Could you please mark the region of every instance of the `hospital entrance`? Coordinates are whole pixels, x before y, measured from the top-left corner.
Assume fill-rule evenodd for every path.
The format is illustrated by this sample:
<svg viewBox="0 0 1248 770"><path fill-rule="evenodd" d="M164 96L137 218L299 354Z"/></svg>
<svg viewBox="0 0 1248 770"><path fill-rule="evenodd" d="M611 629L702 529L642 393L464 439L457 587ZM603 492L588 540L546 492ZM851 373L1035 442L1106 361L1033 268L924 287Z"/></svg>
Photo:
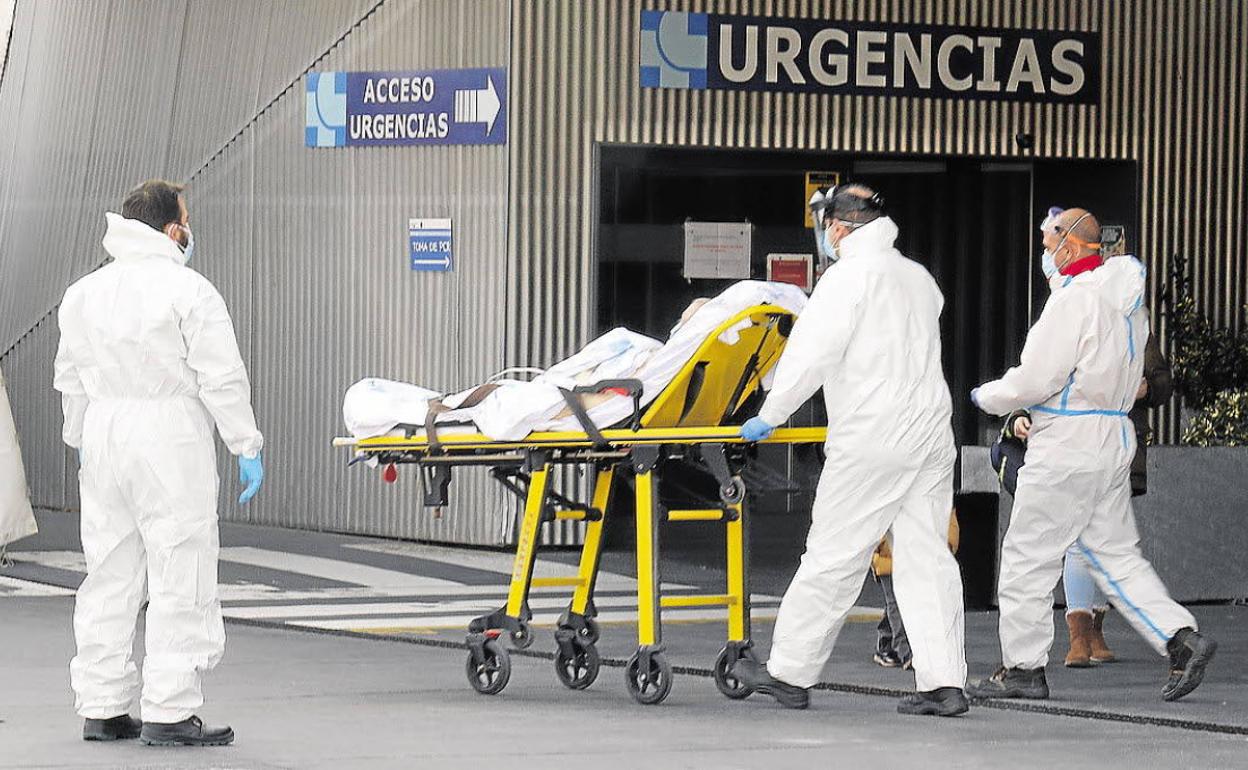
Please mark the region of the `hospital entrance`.
<svg viewBox="0 0 1248 770"><path fill-rule="evenodd" d="M947 300L942 320L944 367L953 398L954 433L959 448L990 445L1001 425L971 407L968 391L1017 363L1025 333L1049 292L1039 271L1039 223L1050 206L1085 207L1098 213L1107 235L1123 239L1115 246L1149 261L1152 255L1138 251L1138 169L1128 161L1021 161L951 156L907 156L601 145L598 149L596 257L597 334L621 326L664 340L686 307L698 297L712 297L739 279L767 280L769 255L778 255L772 270L802 280L802 254L816 262L814 236L805 218L811 185L851 181L868 184L884 196L887 212L899 225L898 250L929 268ZM759 579L786 583L801 553L821 460L816 447L759 447L762 460L750 476L752 564ZM958 493L955 498L963 539L959 554L969 608L987 607L992 600L998 542L996 493ZM748 240L748 258L718 265L719 277L704 277L717 268L695 262L703 256L686 248L686 233L714 224L738 224ZM722 561L722 526L685 525L664 531L664 551L672 558L698 564ZM699 473L668 471L663 481L673 498L708 492ZM609 518L607 549L631 547L632 532L626 515ZM794 425L824 425L821 394L794 416ZM955 473L955 489L961 489L962 459Z"/></svg>

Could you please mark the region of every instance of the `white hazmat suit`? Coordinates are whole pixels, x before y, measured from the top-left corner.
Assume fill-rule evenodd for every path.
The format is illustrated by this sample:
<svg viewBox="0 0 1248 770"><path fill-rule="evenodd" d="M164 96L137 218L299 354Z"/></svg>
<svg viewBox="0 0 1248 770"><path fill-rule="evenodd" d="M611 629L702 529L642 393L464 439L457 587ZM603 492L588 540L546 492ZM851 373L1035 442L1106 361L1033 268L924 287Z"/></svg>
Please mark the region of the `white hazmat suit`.
<svg viewBox="0 0 1248 770"><path fill-rule="evenodd" d="M80 716L104 719L126 713L138 692L138 674L131 655L137 616L144 598L148 598L141 715L145 721L170 723L189 718L202 703L200 675L217 664L224 651L224 632L217 592L218 529L214 423L232 454L252 456L264 445L250 405L250 386L224 301L208 280L184 265L185 255L169 237L141 222L109 213L103 246L115 260L69 287L59 309L61 337L55 365L55 387L63 396L65 443L81 449L81 535L88 574L77 595L74 623L78 652L70 668Z"/></svg>
<svg viewBox="0 0 1248 770"><path fill-rule="evenodd" d="M971 394L977 405L990 414L1005 415L1017 409L1029 409L1032 421L1025 464L1019 472L1011 520L1004 540L999 583L1000 635L1004 666L1031 669L1045 667L1054 636L1051 596L1061 572L1064 552L1074 543L1086 558L1097 584L1139 633L1161 654L1166 654L1166 643L1181 627L1197 628L1192 615L1172 600L1150 564L1141 556L1131 502L1130 465L1136 449L1135 434L1128 416L1142 377L1149 326L1143 303L1146 270L1134 257L1117 257L1078 275L1056 275L1051 282L1054 290L1027 337L1019 365L997 380L982 385Z"/></svg>
<svg viewBox="0 0 1248 770"><path fill-rule="evenodd" d="M955 451L951 423L951 399L942 369L939 321L944 297L928 272L892 247L899 231L892 220L883 216L845 236L839 247L840 260L828 269L796 323L777 368L773 387L758 416L770 425L780 425L822 385L828 412L827 458L818 484L804 556L780 607L768 667L771 676L794 686L809 687L816 683L847 614L861 590L873 550L891 527L894 546L894 581L897 597L912 646L917 688L921 691L964 686L966 671L963 641L963 596L959 569L947 545Z"/></svg>
<svg viewBox="0 0 1248 770"><path fill-rule="evenodd" d="M0 371L0 555L7 544L36 533L37 527L30 502L18 436L11 410L3 373Z"/></svg>

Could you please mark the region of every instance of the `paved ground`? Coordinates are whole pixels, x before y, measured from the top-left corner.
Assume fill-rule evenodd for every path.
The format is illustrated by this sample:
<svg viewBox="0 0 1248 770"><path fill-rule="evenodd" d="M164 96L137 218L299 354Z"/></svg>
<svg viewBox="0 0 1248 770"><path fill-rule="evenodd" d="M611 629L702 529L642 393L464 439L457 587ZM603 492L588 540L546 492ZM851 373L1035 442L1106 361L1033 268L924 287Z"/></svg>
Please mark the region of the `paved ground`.
<svg viewBox="0 0 1248 770"><path fill-rule="evenodd" d="M722 620L692 615L665 624L667 653L679 671L672 694L661 707L638 707L626 695L619 666L635 647L627 559L608 559L617 616L605 624L600 648L606 661L598 681L585 692L567 692L553 677L550 630L539 630L534 648L514 655L512 684L495 698L473 694L464 679L463 625L474 613L500 604L507 558L482 552L433 549L404 543L227 526L222 577L232 621L227 659L209 680L206 719L229 719L241 737L231 749L188 752L81 743L67 685L66 661L72 654L71 593L78 580L72 538L53 527L12 555L18 562L0 573L0 767L335 767L466 767L500 760L521 768L569 761L601 767L757 767L766 762L871 762L881 766L986 767L1007 763L1017 767L1248 767L1248 641L1241 640L1248 608L1227 606L1195 608L1201 623L1222 641L1222 650L1203 687L1180 704L1165 704L1157 697L1165 666L1118 620L1107 631L1123 662L1088 671L1050 670L1055 699L1022 712L985 704L960 721L909 719L894 714L895 694L913 685L909 674L871 665L875 615L865 606L846 627L810 713L786 712L757 697L741 704L722 699L706 673L724 637ZM973 673L987 673L998 657L994 613L970 613L967 650ZM722 576L699 567L677 566L666 575L675 592L710 586ZM765 652L772 622L756 622L755 638ZM767 605L782 586L756 586ZM542 615L564 602L551 594ZM334 629L334 636L294 622ZM877 603L870 587L861 603Z"/></svg>
<svg viewBox="0 0 1248 770"><path fill-rule="evenodd" d="M1053 767L1218 768L1244 767L1248 738L1183 730L978 708L961 720L914 719L895 715L893 698L839 693L819 694L809 712L787 712L764 702L723 700L708 678L684 676L664 706L637 707L620 692L618 669L605 670L601 684L575 694L556 684L546 661L517 657L512 687L493 699L475 694L464 685L461 651L282 630L231 626L228 658L209 680L207 718L229 719L240 737L232 748L196 750L152 749L133 743L95 746L76 739L80 726L69 705L64 664L73 649L69 629L70 598L3 599L6 651L0 671L5 690L0 702L0 767L47 768L466 768L502 763L509 767L589 766L607 768L858 766L905 767Z"/></svg>

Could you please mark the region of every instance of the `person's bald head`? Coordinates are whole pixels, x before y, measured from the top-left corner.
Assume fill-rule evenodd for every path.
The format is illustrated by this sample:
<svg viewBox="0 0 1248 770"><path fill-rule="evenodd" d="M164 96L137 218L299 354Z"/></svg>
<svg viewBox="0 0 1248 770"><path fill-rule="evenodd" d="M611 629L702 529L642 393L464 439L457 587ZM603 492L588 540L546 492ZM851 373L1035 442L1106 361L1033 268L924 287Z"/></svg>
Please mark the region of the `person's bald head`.
<svg viewBox="0 0 1248 770"><path fill-rule="evenodd" d="M1059 269L1075 261L1100 253L1100 223L1093 214L1083 208L1074 208L1065 210L1058 214L1051 227L1044 232L1043 241L1045 248L1053 253L1055 262Z"/></svg>

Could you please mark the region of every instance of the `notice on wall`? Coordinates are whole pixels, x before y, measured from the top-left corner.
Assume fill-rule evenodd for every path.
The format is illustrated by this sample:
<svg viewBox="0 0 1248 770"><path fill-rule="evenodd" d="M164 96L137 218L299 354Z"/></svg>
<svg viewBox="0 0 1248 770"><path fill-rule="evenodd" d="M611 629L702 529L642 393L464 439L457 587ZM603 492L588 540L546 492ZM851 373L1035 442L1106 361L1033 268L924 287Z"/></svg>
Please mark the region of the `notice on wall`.
<svg viewBox="0 0 1248 770"><path fill-rule="evenodd" d="M808 203L816 191L826 190L840 184L840 174L836 172L816 171L808 171L805 176L805 196L802 202L805 213L805 225L808 229L814 227L813 215Z"/></svg>
<svg viewBox="0 0 1248 770"><path fill-rule="evenodd" d="M811 292L813 288L813 256L808 253L773 253L767 255L767 281L789 283L797 286L807 293Z"/></svg>
<svg viewBox="0 0 1248 770"><path fill-rule="evenodd" d="M410 268L414 271L433 271L444 272L452 270L452 220L448 218L441 219L409 219L408 235Z"/></svg>
<svg viewBox="0 0 1248 770"><path fill-rule="evenodd" d="M736 222L727 223L685 222L684 227L684 263L683 274L685 278L719 278L748 279L750 275L750 262L752 242L752 224Z"/></svg>
<svg viewBox="0 0 1248 770"><path fill-rule="evenodd" d="M447 70L389 72L313 72L306 75L305 145L313 148L400 145L505 145L507 132L507 70L500 68Z"/></svg>

